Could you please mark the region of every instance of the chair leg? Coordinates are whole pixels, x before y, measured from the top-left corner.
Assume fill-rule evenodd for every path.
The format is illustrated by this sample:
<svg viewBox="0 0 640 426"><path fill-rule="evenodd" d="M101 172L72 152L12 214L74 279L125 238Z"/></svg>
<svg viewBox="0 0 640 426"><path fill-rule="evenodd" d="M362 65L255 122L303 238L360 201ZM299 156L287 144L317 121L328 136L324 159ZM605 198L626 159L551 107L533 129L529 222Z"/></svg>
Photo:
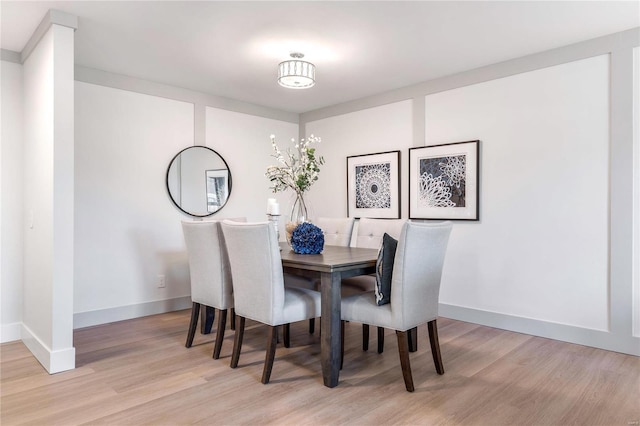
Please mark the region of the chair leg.
<svg viewBox="0 0 640 426"><path fill-rule="evenodd" d="M377 334L378 342L377 351L379 354L383 353L384 347L384 328L382 327L377 327Z"/></svg>
<svg viewBox="0 0 640 426"><path fill-rule="evenodd" d="M309 334L313 334L315 330L315 318L311 318L310 320L309 318Z"/></svg>
<svg viewBox="0 0 640 426"><path fill-rule="evenodd" d="M235 330L236 318L235 310L236 309L232 308L230 310L231 321L231 325L230 326L231 330Z"/></svg>
<svg viewBox="0 0 640 426"><path fill-rule="evenodd" d="M409 330L408 329L409 347L409 352L416 352L418 347L417 340L417 327L415 327Z"/></svg>
<svg viewBox="0 0 640 426"><path fill-rule="evenodd" d="M213 324L215 317L215 308L205 305L205 309L201 311L201 334L210 334Z"/></svg>
<svg viewBox="0 0 640 426"><path fill-rule="evenodd" d="M213 354L213 359L219 359L222 345L224 338L227 316L227 309L223 310L220 310L219 314L218 323L215 342Z"/></svg>
<svg viewBox="0 0 640 426"><path fill-rule="evenodd" d="M200 304L196 302L192 302L192 307L191 318L187 338L185 346L186 348L190 348L192 346L194 338L198 320L200 309Z"/></svg>
<svg viewBox="0 0 640 426"><path fill-rule="evenodd" d="M275 356L276 348L277 343L276 342L277 326L270 326L269 328L265 361L262 378L262 384L268 384L269 382Z"/></svg>
<svg viewBox="0 0 640 426"><path fill-rule="evenodd" d="M396 331L397 338L398 342L399 353L401 366L406 389L409 392L413 392L414 388L409 357L408 338L406 331Z"/></svg>
<svg viewBox="0 0 640 426"><path fill-rule="evenodd" d="M284 346L285 348L289 348L290 346L290 324L288 323L283 325L283 336Z"/></svg>
<svg viewBox="0 0 640 426"><path fill-rule="evenodd" d="M231 365L230 363L231 368L236 368L238 364L242 343L245 325L245 318L241 316L236 316L239 320L237 325L237 329L235 333L234 344L232 356L231 361Z"/></svg>
<svg viewBox="0 0 640 426"><path fill-rule="evenodd" d="M437 373L441 375L444 374L444 366L442 360L440 349L439 341L438 337L437 324L436 320L433 320L427 323L428 327L429 337L431 348L433 358Z"/></svg>
<svg viewBox="0 0 640 426"><path fill-rule="evenodd" d="M345 323L346 323L343 319L341 322L341 351L340 366L340 370L342 370L343 366L344 356L345 336Z"/></svg>
<svg viewBox="0 0 640 426"><path fill-rule="evenodd" d="M367 324L362 324L362 350L364 351L368 351L369 341L369 325Z"/></svg>

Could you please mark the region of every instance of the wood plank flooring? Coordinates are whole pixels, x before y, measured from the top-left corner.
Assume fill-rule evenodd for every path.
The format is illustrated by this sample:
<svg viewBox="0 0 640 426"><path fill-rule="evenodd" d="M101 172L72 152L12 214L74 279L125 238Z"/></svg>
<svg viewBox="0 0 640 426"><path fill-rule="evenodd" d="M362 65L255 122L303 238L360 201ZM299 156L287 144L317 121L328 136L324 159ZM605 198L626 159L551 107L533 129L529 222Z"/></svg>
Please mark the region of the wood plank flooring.
<svg viewBox="0 0 640 426"><path fill-rule="evenodd" d="M101 424L116 425L141 424L158 425L191 424L256 425L385 425L390 424L413 425L637 425L640 418L640 358L441 318L438 322L445 375L437 376L431 356L426 326L419 327L419 349L410 355L416 392L406 393L399 363L395 334L387 330L384 354L377 354L373 332L368 353L361 350L361 325L347 323L345 360L338 387L331 389L322 386L319 336L307 334L307 321L291 325L291 348L278 347L270 385L260 383L265 352L266 328L248 321L238 369L229 369L234 333L228 329L219 361L211 359L214 335L196 335L193 348L184 348L190 311L181 311L76 330L73 338L77 354L77 369L49 376L20 341L0 345L0 423L4 426L22 424L49 425Z"/></svg>

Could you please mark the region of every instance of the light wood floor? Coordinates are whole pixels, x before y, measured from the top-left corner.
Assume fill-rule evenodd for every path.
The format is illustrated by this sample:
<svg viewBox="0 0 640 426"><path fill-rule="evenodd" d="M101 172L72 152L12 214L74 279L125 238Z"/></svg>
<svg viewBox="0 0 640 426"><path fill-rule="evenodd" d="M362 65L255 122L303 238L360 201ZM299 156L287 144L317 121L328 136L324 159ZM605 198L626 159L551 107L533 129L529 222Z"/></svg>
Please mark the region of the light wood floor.
<svg viewBox="0 0 640 426"><path fill-rule="evenodd" d="M270 385L261 385L260 380L264 358L265 328L248 322L239 368L229 369L233 332L228 330L219 360L211 359L213 335L197 335L194 347L186 349L184 345L189 318L188 310L77 330L74 335L77 354L77 369L49 376L20 341L1 345L1 424L69 425L74 424L234 424L325 425L348 424L371 425L401 424L494 425L637 425L640 418L640 358L446 319L439 319L440 341L446 372L443 376L436 375L429 348L426 327L419 327L419 350L411 356L416 393L405 392L394 333L387 331L385 353L376 354L373 328L369 352L362 352L360 324L348 323L345 361L338 387L331 389L322 386L317 335L308 336L306 322L291 325L292 348L278 347Z"/></svg>

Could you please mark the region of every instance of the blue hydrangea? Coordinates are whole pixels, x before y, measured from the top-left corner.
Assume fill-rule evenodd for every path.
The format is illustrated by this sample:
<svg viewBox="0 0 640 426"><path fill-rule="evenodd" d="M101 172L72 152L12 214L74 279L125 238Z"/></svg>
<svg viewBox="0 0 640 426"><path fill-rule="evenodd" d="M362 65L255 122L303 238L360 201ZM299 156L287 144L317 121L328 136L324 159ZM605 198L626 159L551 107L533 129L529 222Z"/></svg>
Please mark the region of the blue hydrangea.
<svg viewBox="0 0 640 426"><path fill-rule="evenodd" d="M291 237L291 244L294 252L300 254L318 254L322 252L324 244L324 235L322 230L318 227L309 222L305 222L298 225L294 230Z"/></svg>

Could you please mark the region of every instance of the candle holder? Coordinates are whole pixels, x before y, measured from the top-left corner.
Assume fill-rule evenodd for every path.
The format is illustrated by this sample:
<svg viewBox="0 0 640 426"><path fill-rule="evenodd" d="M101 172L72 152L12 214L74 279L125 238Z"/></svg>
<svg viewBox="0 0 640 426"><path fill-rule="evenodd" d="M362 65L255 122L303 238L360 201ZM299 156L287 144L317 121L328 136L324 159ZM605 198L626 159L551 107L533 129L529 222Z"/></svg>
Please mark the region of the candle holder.
<svg viewBox="0 0 640 426"><path fill-rule="evenodd" d="M278 242L280 240L279 231L279 219L280 215L279 214L275 214L267 213L267 217L269 221L270 221L274 228L277 238Z"/></svg>

